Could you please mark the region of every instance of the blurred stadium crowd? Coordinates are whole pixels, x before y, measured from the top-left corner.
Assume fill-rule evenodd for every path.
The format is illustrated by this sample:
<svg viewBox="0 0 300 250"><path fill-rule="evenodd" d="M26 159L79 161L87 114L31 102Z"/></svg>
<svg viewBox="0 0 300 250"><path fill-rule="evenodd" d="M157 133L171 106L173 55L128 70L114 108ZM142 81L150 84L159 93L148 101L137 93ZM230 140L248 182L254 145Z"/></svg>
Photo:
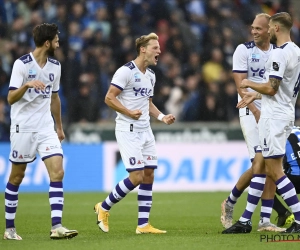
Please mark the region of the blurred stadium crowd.
<svg viewBox="0 0 300 250"><path fill-rule="evenodd" d="M32 28L36 25L44 22L55 23L60 27L60 47L56 53L56 58L62 63L62 71L60 95L62 102L62 112L64 124L67 125L78 122L99 122L112 121L115 117L115 113L106 107L103 100L113 74L117 68L136 57L135 40L139 36L153 32L158 33L161 50L158 66L152 69L156 72L157 80L153 101L162 112L174 114L179 121L213 121L238 122L238 112L236 108L237 96L235 84L231 75L232 55L237 45L251 40L251 24L256 14L262 12L272 14L282 11L288 11L294 18L293 41L300 46L300 24L297 18L295 8L290 0L152 0L46 0L0 0L0 141L9 141L9 106L6 101L11 71L14 60L33 49L34 45L31 34ZM300 100L297 104L297 119L300 118Z"/></svg>

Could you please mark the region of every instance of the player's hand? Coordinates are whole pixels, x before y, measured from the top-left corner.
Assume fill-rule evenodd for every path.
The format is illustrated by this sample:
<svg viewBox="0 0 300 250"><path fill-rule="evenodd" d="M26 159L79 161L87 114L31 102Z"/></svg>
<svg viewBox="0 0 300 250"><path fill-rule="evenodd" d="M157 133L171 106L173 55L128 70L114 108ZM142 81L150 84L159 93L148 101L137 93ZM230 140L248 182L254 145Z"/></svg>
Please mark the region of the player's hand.
<svg viewBox="0 0 300 250"><path fill-rule="evenodd" d="M240 85L240 88L248 88L248 81L250 80L244 79L243 79Z"/></svg>
<svg viewBox="0 0 300 250"><path fill-rule="evenodd" d="M30 88L33 88L37 90L45 90L46 85L42 82L38 80L32 80L34 81L30 81L25 84Z"/></svg>
<svg viewBox="0 0 300 250"><path fill-rule="evenodd" d="M247 106L249 104L253 102L256 98L257 93L256 92L252 92L244 91L242 92L244 95L241 101L239 102L238 103L236 107L239 108L243 108Z"/></svg>
<svg viewBox="0 0 300 250"><path fill-rule="evenodd" d="M142 114L142 111L140 110L134 110L130 111L130 117L135 120L138 120Z"/></svg>
<svg viewBox="0 0 300 250"><path fill-rule="evenodd" d="M165 115L162 120L165 124L169 125L174 123L175 121L175 116L171 114L167 114L169 115Z"/></svg>
<svg viewBox="0 0 300 250"><path fill-rule="evenodd" d="M64 140L65 139L65 135L63 129L61 129L57 128L56 130L58 137L60 141L60 142Z"/></svg>

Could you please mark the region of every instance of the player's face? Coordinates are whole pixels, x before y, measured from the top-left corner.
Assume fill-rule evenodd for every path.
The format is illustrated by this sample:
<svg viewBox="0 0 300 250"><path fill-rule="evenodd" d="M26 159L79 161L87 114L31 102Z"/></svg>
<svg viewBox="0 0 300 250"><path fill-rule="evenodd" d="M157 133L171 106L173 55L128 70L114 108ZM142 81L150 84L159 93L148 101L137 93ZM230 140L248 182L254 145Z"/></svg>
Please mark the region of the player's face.
<svg viewBox="0 0 300 250"><path fill-rule="evenodd" d="M270 39L271 43L276 44L277 40L277 38L275 34L275 26L273 22L271 20L269 24L269 28L268 32L270 36Z"/></svg>
<svg viewBox="0 0 300 250"><path fill-rule="evenodd" d="M158 59L158 57L160 54L161 53L159 43L157 40L150 40L146 48L145 54L146 60L149 66L150 65L157 65Z"/></svg>
<svg viewBox="0 0 300 250"><path fill-rule="evenodd" d="M254 41L257 45L261 45L269 41L268 26L268 20L264 17L259 17L255 18L251 26L251 34L253 35Z"/></svg>
<svg viewBox="0 0 300 250"><path fill-rule="evenodd" d="M49 48L47 52L49 56L53 57L54 55L55 50L59 47L59 39L57 34L56 36L50 43L50 44Z"/></svg>

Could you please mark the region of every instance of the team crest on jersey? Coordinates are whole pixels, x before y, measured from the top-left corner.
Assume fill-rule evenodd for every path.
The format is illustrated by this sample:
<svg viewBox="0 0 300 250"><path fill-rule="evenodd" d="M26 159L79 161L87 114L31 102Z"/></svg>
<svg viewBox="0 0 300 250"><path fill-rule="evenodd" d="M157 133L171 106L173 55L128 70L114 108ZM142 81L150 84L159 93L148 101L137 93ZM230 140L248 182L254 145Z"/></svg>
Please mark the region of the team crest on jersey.
<svg viewBox="0 0 300 250"><path fill-rule="evenodd" d="M54 80L54 75L55 74L51 73L49 75L49 79L52 83Z"/></svg>
<svg viewBox="0 0 300 250"><path fill-rule="evenodd" d="M274 67L272 68L276 71L279 71L280 65L280 63L278 62L273 62L272 66Z"/></svg>
<svg viewBox="0 0 300 250"><path fill-rule="evenodd" d="M252 62L259 62L260 56L260 54L252 54Z"/></svg>
<svg viewBox="0 0 300 250"><path fill-rule="evenodd" d="M35 69L29 69L28 76L29 79L31 79L35 78L37 73Z"/></svg>
<svg viewBox="0 0 300 250"><path fill-rule="evenodd" d="M154 80L151 78L150 77L151 85L154 86Z"/></svg>
<svg viewBox="0 0 300 250"><path fill-rule="evenodd" d="M134 74L135 82L141 82L140 74L138 72Z"/></svg>

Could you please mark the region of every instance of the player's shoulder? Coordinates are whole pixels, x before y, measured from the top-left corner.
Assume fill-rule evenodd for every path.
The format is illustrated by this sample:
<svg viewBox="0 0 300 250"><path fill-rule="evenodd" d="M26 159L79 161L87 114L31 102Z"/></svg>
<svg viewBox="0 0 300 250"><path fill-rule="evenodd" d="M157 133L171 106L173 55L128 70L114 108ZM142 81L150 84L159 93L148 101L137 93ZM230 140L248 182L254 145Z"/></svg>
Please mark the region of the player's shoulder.
<svg viewBox="0 0 300 250"><path fill-rule="evenodd" d="M136 68L135 64L131 61L123 65L123 67L127 68L131 70L135 69Z"/></svg>
<svg viewBox="0 0 300 250"><path fill-rule="evenodd" d="M22 56L18 59L24 64L26 64L33 61L33 59L31 55L32 54L26 54Z"/></svg>
<svg viewBox="0 0 300 250"><path fill-rule="evenodd" d="M243 43L243 44L247 49L251 49L256 47L256 45L254 41L251 41L247 42Z"/></svg>
<svg viewBox="0 0 300 250"><path fill-rule="evenodd" d="M61 63L57 60L53 58L49 57L48 56L48 61L51 63L59 66L60 64Z"/></svg>

